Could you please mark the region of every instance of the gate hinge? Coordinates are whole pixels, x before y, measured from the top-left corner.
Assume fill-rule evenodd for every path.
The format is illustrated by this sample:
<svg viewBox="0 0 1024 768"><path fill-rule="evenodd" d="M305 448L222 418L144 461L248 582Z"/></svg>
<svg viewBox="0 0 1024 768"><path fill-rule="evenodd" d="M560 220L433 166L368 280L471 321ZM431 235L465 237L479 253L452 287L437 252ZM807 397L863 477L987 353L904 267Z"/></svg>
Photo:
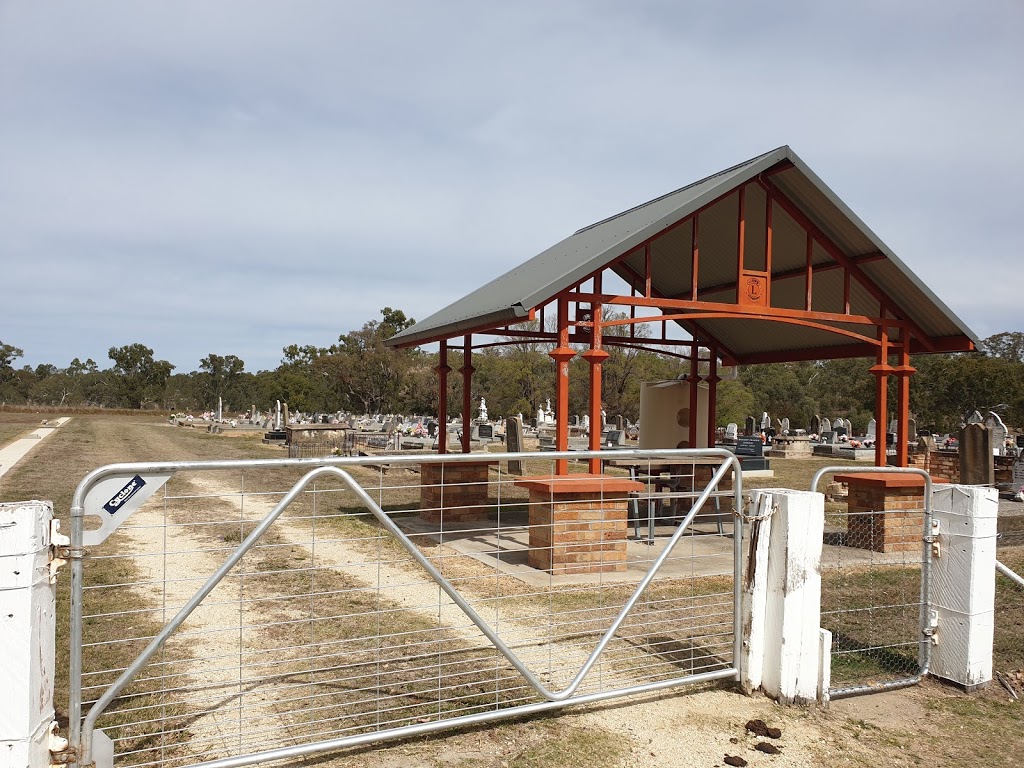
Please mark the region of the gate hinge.
<svg viewBox="0 0 1024 768"><path fill-rule="evenodd" d="M59 569L70 559L83 556L81 554L74 554L70 545L70 538L60 533L60 522L57 518L50 521L50 546L49 577L50 583L55 583Z"/></svg>
<svg viewBox="0 0 1024 768"><path fill-rule="evenodd" d="M57 722L52 722L49 727L48 738L48 749L50 753L51 768L64 768L69 765L77 762L77 751L69 745L69 741L59 735L59 727Z"/></svg>
<svg viewBox="0 0 1024 768"><path fill-rule="evenodd" d="M937 611L930 611L929 616L928 625L922 629L922 634L930 639L932 645L938 645L938 631L939 619Z"/></svg>
<svg viewBox="0 0 1024 768"><path fill-rule="evenodd" d="M940 524L938 520L931 520L931 533L924 538L925 543L930 544L930 548L931 556L936 559L941 557L940 532Z"/></svg>

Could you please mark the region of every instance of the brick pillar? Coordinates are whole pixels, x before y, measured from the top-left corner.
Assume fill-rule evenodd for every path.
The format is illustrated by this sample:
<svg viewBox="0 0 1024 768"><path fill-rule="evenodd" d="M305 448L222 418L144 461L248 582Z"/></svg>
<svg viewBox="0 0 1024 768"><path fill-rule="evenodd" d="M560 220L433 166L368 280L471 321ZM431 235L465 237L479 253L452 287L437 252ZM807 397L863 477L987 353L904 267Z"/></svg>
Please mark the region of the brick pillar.
<svg viewBox="0 0 1024 768"><path fill-rule="evenodd" d="M553 574L621 572L626 570L627 506L627 498L595 498L591 492L561 493L554 497L542 490L531 490L529 505L529 549L528 562L530 566Z"/></svg>

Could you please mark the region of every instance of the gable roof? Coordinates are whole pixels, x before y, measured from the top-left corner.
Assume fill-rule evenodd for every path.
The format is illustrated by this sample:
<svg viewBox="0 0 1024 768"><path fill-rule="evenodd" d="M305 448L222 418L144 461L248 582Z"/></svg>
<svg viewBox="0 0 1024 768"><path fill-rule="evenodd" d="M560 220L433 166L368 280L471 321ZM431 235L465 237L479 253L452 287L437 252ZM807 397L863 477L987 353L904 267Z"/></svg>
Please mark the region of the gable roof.
<svg viewBox="0 0 1024 768"><path fill-rule="evenodd" d="M530 312L609 264L621 276L627 276L630 258L643 260L642 251L630 252L680 224L697 211L701 211L699 297L726 302L730 291L721 277L731 267L731 283L736 283L736 240L727 227L705 227L703 210L728 207L729 193L771 170L770 182L783 193L809 222L852 260L870 255L856 267L878 286L888 302L932 340L939 340L943 351L968 350L977 339L972 332L786 145L584 228L388 340L392 346L410 346L496 328L525 320ZM849 338L820 330L783 327L761 318L701 322L717 338L728 339L727 346L738 360L765 350L802 360L801 351L834 348L834 356L847 356L842 347L854 348ZM652 275L652 286L663 296L679 295L681 286L688 286L689 259L662 257ZM815 281L815 305L835 303L836 281ZM795 271L793 259L772 261L772 280ZM850 299L864 306L864 314L878 315L879 304L853 291ZM814 255L815 268L835 262L827 252L819 249ZM784 217L780 216L773 240L787 237ZM731 235L732 257L715 258L715 253L728 254ZM714 263L722 262L717 281Z"/></svg>

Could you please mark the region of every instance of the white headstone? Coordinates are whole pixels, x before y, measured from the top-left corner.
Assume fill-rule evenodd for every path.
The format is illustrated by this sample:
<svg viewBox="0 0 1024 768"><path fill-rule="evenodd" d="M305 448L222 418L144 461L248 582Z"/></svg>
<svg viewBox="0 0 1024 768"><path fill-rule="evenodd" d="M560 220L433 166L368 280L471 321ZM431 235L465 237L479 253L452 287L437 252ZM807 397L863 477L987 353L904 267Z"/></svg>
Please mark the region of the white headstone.
<svg viewBox="0 0 1024 768"><path fill-rule="evenodd" d="M735 423L729 423L726 428L725 437L729 440L738 440L738 425Z"/></svg>
<svg viewBox="0 0 1024 768"><path fill-rule="evenodd" d="M788 417L781 419L781 426L782 432L788 434L791 430L791 423Z"/></svg>
<svg viewBox="0 0 1024 768"><path fill-rule="evenodd" d="M218 397L217 418L218 423L223 420L223 406L222 397Z"/></svg>
<svg viewBox="0 0 1024 768"><path fill-rule="evenodd" d="M994 455L1000 456L1005 455L1005 447L1008 431L1005 425L997 413L990 411L985 418L984 423L989 429L992 434L992 444Z"/></svg>
<svg viewBox="0 0 1024 768"><path fill-rule="evenodd" d="M766 411L762 415L760 423L760 430L767 430L771 428L771 419Z"/></svg>
<svg viewBox="0 0 1024 768"><path fill-rule="evenodd" d="M866 437L875 441L877 433L877 424L876 419L872 418L868 423Z"/></svg>
<svg viewBox="0 0 1024 768"><path fill-rule="evenodd" d="M482 397L480 402L478 418L481 422L488 421L488 414L486 404L486 399Z"/></svg>
<svg viewBox="0 0 1024 768"><path fill-rule="evenodd" d="M832 425L828 417L821 419L820 430L820 434L823 434L832 430Z"/></svg>
<svg viewBox="0 0 1024 768"><path fill-rule="evenodd" d="M897 432L898 428L897 419L891 419L889 426L889 432L893 433Z"/></svg>

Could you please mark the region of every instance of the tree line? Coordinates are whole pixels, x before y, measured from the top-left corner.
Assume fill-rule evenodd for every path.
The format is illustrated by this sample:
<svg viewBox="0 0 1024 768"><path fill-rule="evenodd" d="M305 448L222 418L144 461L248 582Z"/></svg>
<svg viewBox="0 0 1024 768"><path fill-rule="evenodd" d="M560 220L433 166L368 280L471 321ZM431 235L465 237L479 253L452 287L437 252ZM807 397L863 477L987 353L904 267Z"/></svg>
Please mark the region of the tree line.
<svg viewBox="0 0 1024 768"><path fill-rule="evenodd" d="M74 359L64 368L51 364L15 367L24 350L0 341L0 403L26 406L149 409L177 412L199 412L215 408L219 397L225 402L225 414L246 412L252 403L262 410L280 398L294 410L309 412L436 414L438 410L437 375L438 353L388 348L386 340L415 322L399 309L384 307L379 320L371 320L327 348L295 344L283 348L280 364L273 370L249 372L238 355L209 353L192 372L181 372L141 342L110 348L105 369L92 359ZM789 417L794 427L805 426L812 415L848 418L863 431L874 410L875 383L866 358L745 366L736 372L724 367L718 389L718 424L742 421L765 410L774 418ZM911 378L911 409L920 426L943 432L956 430L965 412L996 410L1008 424L1024 425L1024 332L1003 332L985 339L977 353L912 356L917 373ZM532 415L555 394L555 367L546 345L509 339L507 345L474 351L473 398L486 397L492 416ZM674 378L688 374L688 363L678 358L628 347L608 346L602 384L605 411L635 421L639 415L639 383ZM577 356L570 369L570 413L584 414L588 411L589 372L587 363ZM448 413L460 413L462 398L461 375L449 375ZM460 351L448 353L448 365L456 372L463 364ZM895 410L895 386L890 386L890 412Z"/></svg>

